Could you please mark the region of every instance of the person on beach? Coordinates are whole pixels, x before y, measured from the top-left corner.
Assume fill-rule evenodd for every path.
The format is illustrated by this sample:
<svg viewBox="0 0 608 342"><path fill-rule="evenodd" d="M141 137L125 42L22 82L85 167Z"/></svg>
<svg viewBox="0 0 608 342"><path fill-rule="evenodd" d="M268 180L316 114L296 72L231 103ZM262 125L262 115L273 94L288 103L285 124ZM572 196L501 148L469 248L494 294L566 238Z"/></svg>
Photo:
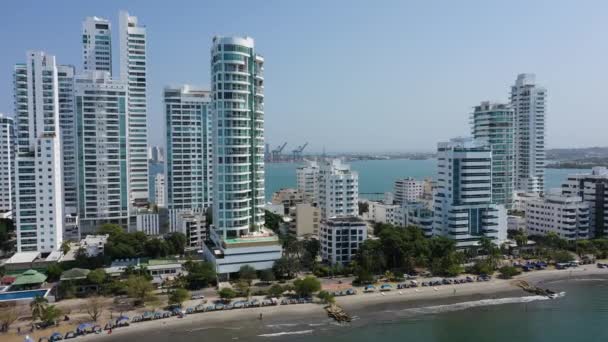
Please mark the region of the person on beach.
<svg viewBox="0 0 608 342"><path fill-rule="evenodd" d="M259 319L262 320L263 319L263 315L261 312L259 315Z"/></svg>

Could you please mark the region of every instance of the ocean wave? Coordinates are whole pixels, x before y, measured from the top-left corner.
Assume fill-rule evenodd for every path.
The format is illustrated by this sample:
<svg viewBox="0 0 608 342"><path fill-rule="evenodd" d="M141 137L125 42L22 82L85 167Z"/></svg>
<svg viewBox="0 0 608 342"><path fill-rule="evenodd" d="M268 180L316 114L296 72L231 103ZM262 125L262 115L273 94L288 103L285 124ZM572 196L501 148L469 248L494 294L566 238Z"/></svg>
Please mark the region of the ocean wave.
<svg viewBox="0 0 608 342"><path fill-rule="evenodd" d="M508 304L527 303L537 301L550 300L550 298L546 296L525 296L523 297L512 297L496 299L486 299L475 301L471 301L452 304L440 305L416 308L411 308L398 311L401 313L426 314L432 314L464 310L472 308ZM565 292L561 292L556 297L561 297L565 296Z"/></svg>
<svg viewBox="0 0 608 342"><path fill-rule="evenodd" d="M297 335L310 334L314 331L312 330L304 330L300 331L288 331L273 333L257 335L260 337L275 337L289 335Z"/></svg>
<svg viewBox="0 0 608 342"><path fill-rule="evenodd" d="M266 325L266 327L271 328L288 327L293 327L299 325L298 323L279 323L277 324L270 324Z"/></svg>

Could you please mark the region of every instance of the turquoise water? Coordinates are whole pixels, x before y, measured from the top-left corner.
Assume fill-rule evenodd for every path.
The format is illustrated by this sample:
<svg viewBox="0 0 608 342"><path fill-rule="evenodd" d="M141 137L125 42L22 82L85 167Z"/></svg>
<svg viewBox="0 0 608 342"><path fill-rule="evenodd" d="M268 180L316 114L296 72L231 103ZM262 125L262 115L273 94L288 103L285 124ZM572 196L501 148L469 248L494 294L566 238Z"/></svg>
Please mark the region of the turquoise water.
<svg viewBox="0 0 608 342"><path fill-rule="evenodd" d="M15 300L32 299L36 297L36 296L45 297L49 291L47 288L42 290L32 290L24 291L10 292L0 293L0 301L10 301Z"/></svg>
<svg viewBox="0 0 608 342"><path fill-rule="evenodd" d="M394 159L392 160L377 160L359 161L351 162L352 169L359 171L359 189L360 193L380 193L392 191L393 182L398 178L411 177L418 179L423 179L430 176L434 178L436 171L436 159L420 160ZM266 175L266 197L268 201L271 198L272 194L282 188L291 187L296 187L296 168L301 164L289 163L268 163L265 165ZM546 169L546 188L549 189L559 187L569 174L588 172L591 170L571 169Z"/></svg>

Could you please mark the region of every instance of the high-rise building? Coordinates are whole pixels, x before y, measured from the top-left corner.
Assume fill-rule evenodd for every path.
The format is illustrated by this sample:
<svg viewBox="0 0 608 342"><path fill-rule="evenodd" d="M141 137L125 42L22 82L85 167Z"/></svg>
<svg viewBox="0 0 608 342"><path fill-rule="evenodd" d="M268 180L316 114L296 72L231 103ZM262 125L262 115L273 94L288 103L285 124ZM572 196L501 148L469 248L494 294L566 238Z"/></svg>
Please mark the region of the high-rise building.
<svg viewBox="0 0 608 342"><path fill-rule="evenodd" d="M211 94L209 90L196 89L186 85L180 88L164 88L164 98L167 153L166 168L167 207L171 216L175 216L178 212L186 210L196 212L202 212L211 205L212 191L212 173L211 100ZM173 218L170 222L177 222Z"/></svg>
<svg viewBox="0 0 608 342"><path fill-rule="evenodd" d="M130 15L122 10L119 15L120 71L120 78L127 86L127 142L129 197L132 204L136 206L142 206L147 204L149 195L147 148L147 99L146 95L147 75L147 62L146 53L147 37L146 28L138 24L138 18Z"/></svg>
<svg viewBox="0 0 608 342"><path fill-rule="evenodd" d="M47 253L57 250L62 243L64 222L64 207L61 138L58 95L59 89L57 64L54 56L39 51L27 52L25 64L16 64L14 71L15 116L17 123L16 189L15 222L17 238L17 248L18 252L33 251Z"/></svg>
<svg viewBox="0 0 608 342"><path fill-rule="evenodd" d="M434 198L434 234L448 237L456 241L457 247L468 247L476 244L481 237L487 237L498 243L506 239L507 226L505 206L492 203L492 154L490 146L472 139L459 138L446 142L438 143L438 173L437 186Z"/></svg>
<svg viewBox="0 0 608 342"><path fill-rule="evenodd" d="M543 197L529 198L525 203L525 222L528 235L545 235L549 233L554 233L563 239L570 240L589 239L590 212L588 203L584 202L580 196L572 196L559 194L548 194Z"/></svg>
<svg viewBox="0 0 608 342"><path fill-rule="evenodd" d="M155 201L157 206L160 207L166 207L166 196L165 175L161 173L156 174L154 181L155 183Z"/></svg>
<svg viewBox="0 0 608 342"><path fill-rule="evenodd" d="M305 201L312 203L316 203L317 199L315 197L318 192L318 185L319 167L317 161L307 161L306 165L298 167L296 170L297 182L297 187L299 191L303 194Z"/></svg>
<svg viewBox="0 0 608 342"><path fill-rule="evenodd" d="M77 76L75 80L75 109L77 121L77 143L79 210L80 231L84 233L93 233L101 223L114 223L129 228L129 211L127 175L128 170L127 166L126 101L127 88L123 82L112 79L109 73L104 71L91 71L81 75Z"/></svg>
<svg viewBox="0 0 608 342"><path fill-rule="evenodd" d="M13 118L0 113L0 213L4 214L13 212L15 203L15 168L15 133L14 129L15 127Z"/></svg>
<svg viewBox="0 0 608 342"><path fill-rule="evenodd" d="M396 180L394 184L393 199L396 204L406 204L406 203L419 200L422 196L424 188L424 181L416 180L410 177L405 178Z"/></svg>
<svg viewBox="0 0 608 342"><path fill-rule="evenodd" d="M83 69L86 71L106 71L112 74L112 60L111 37L111 28L110 21L106 19L97 17L87 17L83 23L83 32L82 36L83 50Z"/></svg>
<svg viewBox="0 0 608 342"><path fill-rule="evenodd" d="M546 89L535 84L535 74L520 74L511 90L511 106L514 111L515 163L515 190L521 192L543 193L544 189L545 151L545 128L546 98L547 94Z"/></svg>
<svg viewBox="0 0 608 342"><path fill-rule="evenodd" d="M474 139L481 141L490 146L492 151L492 199L493 203L505 205L506 208L511 208L513 198L514 172L514 131L513 126L514 120L513 111L508 104L491 103L486 101L475 107L471 115L472 121L472 134Z"/></svg>
<svg viewBox="0 0 608 342"><path fill-rule="evenodd" d="M317 199L323 218L337 217L342 216L354 216L358 215L358 173L351 170L350 165L343 163L338 159L327 161L323 161L320 166L319 171L319 182Z"/></svg>
<svg viewBox="0 0 608 342"><path fill-rule="evenodd" d="M569 175L566 182L562 186L562 193L569 196L579 196L589 205L590 211L590 237L604 237L608 235L608 169L604 167L594 167L591 173L587 174L577 174Z"/></svg>
<svg viewBox="0 0 608 342"><path fill-rule="evenodd" d="M343 217L336 217L327 219L322 221L320 235L320 253L322 260L327 262L333 265L336 264L348 265L356 255L360 246L367 238L367 225L365 221L358 217L354 216L347 216Z"/></svg>
<svg viewBox="0 0 608 342"><path fill-rule="evenodd" d="M257 269L269 269L281 255L281 249L277 236L264 227L264 113L264 58L256 52L253 39L248 37L214 37L211 53L211 62L213 149L213 219L214 229L210 233L210 239L216 246L206 249L207 257L214 261L220 274L237 272L242 265L247 264Z"/></svg>
<svg viewBox="0 0 608 342"><path fill-rule="evenodd" d="M160 146L149 146L148 149L148 159L150 162L157 163L163 163L164 161L164 151L162 147Z"/></svg>
<svg viewBox="0 0 608 342"><path fill-rule="evenodd" d="M64 197L66 214L75 214L77 211L77 202L78 198L77 187L77 182L76 137L76 121L74 107L74 82L75 70L74 66L68 65L58 65L58 82L59 88L58 92L59 106L59 114L62 144L63 162L63 173Z"/></svg>

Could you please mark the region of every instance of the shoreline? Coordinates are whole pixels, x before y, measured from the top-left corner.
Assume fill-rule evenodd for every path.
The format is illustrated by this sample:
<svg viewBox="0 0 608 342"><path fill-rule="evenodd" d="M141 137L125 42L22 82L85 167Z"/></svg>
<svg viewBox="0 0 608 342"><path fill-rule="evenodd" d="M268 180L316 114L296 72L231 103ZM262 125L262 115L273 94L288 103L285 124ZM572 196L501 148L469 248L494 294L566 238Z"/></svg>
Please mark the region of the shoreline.
<svg viewBox="0 0 608 342"><path fill-rule="evenodd" d="M413 289L397 290L393 290L382 295L378 292L367 294L358 293L352 296L336 297L336 303L352 316L364 317L371 316L378 312L419 308L437 305L446 305L488 299L500 299L514 297L532 297L533 295L512 284L515 280L526 280L532 284L544 286L553 282L571 279L584 279L590 276L599 276L608 277L608 270L596 269L593 265L588 266L573 270L547 270L525 273L508 280L496 279L486 282L457 285L443 285L436 291L431 287L419 287L417 292ZM77 340L126 340L130 336L141 336L149 334L161 324L164 333L169 335L173 332L190 332L224 328L231 323L241 324L243 329L272 325L293 325L304 322L331 322L326 313L322 304L299 304L295 305L284 305L247 309L195 314L179 319L170 319L163 321L151 321L138 323L127 328L113 330L113 334L88 335ZM263 313L263 321L259 320L259 313ZM456 295L452 289L456 287Z"/></svg>
<svg viewBox="0 0 608 342"><path fill-rule="evenodd" d="M595 265L587 265L571 270L544 270L525 273L508 280L494 278L490 281L451 285L438 286L436 291L433 287L419 287L415 289L394 290L382 294L378 292L365 294L358 288L359 294L350 296L336 297L336 301L350 316L358 318L350 324L357 325L383 313L388 312L473 302L482 300L517 299L535 296L512 284L517 280L524 280L534 285L560 290L551 286L551 283L569 279L582 280L597 276L608 279L608 270L595 268ZM205 330L241 330L241 333L255 331L267 334L269 327L280 326L293 326L307 323L311 326L325 324L336 324L327 315L323 304L308 304L284 305L193 314L180 318L173 317L168 319L148 321L132 324L128 327L114 329L111 335L106 332L78 337L75 341L84 340L126 341L135 337L139 339L155 334L155 339L163 336L167 339L176 338L184 334L196 333ZM7 342L22 341L25 335L3 335ZM53 328L38 332L31 335L37 340L40 336L47 336L53 333ZM263 319L258 318L261 312Z"/></svg>

